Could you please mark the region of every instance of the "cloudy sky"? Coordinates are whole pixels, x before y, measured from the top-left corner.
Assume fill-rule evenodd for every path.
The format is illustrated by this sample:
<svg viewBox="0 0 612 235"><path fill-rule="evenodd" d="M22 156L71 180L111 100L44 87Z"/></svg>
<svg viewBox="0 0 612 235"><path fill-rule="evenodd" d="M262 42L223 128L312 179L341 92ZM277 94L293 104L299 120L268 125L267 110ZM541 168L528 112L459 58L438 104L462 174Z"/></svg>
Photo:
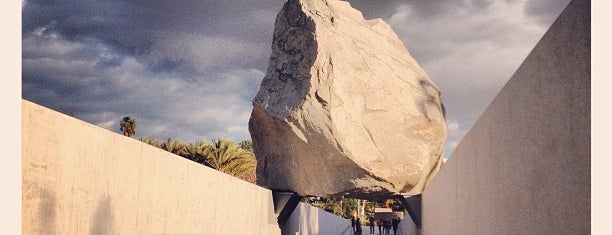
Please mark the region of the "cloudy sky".
<svg viewBox="0 0 612 235"><path fill-rule="evenodd" d="M22 7L22 94L23 98L119 133L119 119L128 114L138 120L137 138L146 135L159 139L176 138L186 141L227 137L237 141L250 139L247 126L252 106L251 102L265 73L269 57L275 16L282 6L283 0L173 1L114 1L80 0L69 1L25 0ZM448 156L570 0L352 0L350 4L363 12L366 18L382 18L391 25L411 53L441 89L446 108L449 133L445 155Z"/></svg>

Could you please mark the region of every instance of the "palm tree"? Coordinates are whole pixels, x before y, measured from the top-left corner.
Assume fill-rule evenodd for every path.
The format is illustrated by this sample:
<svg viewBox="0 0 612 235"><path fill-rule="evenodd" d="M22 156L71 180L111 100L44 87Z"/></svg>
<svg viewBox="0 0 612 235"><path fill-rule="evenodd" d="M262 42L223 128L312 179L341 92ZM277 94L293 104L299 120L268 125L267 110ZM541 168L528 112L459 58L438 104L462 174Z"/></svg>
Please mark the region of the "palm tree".
<svg viewBox="0 0 612 235"><path fill-rule="evenodd" d="M241 148L253 153L254 152L253 150L253 146L252 141L248 140L245 140L239 143L239 144Z"/></svg>
<svg viewBox="0 0 612 235"><path fill-rule="evenodd" d="M181 156L185 156L187 153L187 148L185 144L180 140L177 139L173 140L170 138L168 138L167 141L161 144L161 148L171 153Z"/></svg>
<svg viewBox="0 0 612 235"><path fill-rule="evenodd" d="M224 139L217 140L213 140L212 143L204 147L203 151L205 158L205 164L210 167L219 171L241 178L255 171L256 165L256 160L253 153L241 148L239 145L230 140Z"/></svg>
<svg viewBox="0 0 612 235"><path fill-rule="evenodd" d="M142 142L158 148L162 148L161 145L161 143L156 139L152 137L148 136L144 136L140 138L141 143Z"/></svg>
<svg viewBox="0 0 612 235"><path fill-rule="evenodd" d="M205 141L199 140L194 143L190 143L185 146L186 152L183 156L184 157L195 162L206 165L205 161L204 150L211 143L209 143Z"/></svg>
<svg viewBox="0 0 612 235"><path fill-rule="evenodd" d="M137 126L136 121L133 117L129 116L124 116L126 117L123 117L120 123L120 129L123 133L124 136L128 136L129 137L133 136L136 132L136 130Z"/></svg>

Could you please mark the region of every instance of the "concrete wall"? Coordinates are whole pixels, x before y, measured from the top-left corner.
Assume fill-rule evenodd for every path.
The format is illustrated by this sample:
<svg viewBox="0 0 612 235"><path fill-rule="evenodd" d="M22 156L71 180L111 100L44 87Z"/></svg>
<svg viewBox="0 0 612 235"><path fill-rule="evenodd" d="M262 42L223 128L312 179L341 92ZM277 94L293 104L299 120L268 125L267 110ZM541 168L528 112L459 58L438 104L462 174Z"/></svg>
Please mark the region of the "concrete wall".
<svg viewBox="0 0 612 235"><path fill-rule="evenodd" d="M590 234L590 27L590 1L571 2L458 146L444 167L423 194L423 234Z"/></svg>
<svg viewBox="0 0 612 235"><path fill-rule="evenodd" d="M282 234L287 235L315 235L319 234L324 235L330 234L331 235L351 234L351 221L313 206L303 203L299 203L289 218L286 225L283 228Z"/></svg>
<svg viewBox="0 0 612 235"><path fill-rule="evenodd" d="M23 234L280 234L274 213L271 192L265 189L211 169L135 140L83 122L24 100L22 106L22 169L22 210Z"/></svg>
<svg viewBox="0 0 612 235"><path fill-rule="evenodd" d="M416 225L410 217L411 216L405 216L401 221L398 227L399 235L415 235L419 233L418 229Z"/></svg>

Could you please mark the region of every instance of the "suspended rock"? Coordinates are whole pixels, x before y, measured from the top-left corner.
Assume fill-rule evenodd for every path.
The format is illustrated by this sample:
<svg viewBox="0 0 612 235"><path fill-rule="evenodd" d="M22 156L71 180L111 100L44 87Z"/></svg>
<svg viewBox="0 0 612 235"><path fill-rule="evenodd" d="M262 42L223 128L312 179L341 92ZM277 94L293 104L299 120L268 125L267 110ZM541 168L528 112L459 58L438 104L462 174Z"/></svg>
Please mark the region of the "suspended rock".
<svg viewBox="0 0 612 235"><path fill-rule="evenodd" d="M347 2L332 0L288 0L276 18L272 49L267 73L254 100L249 127L257 160L257 183L265 187L285 191L292 191L304 196L344 196L364 198L382 198L395 194L420 195L429 178L433 176L441 164L443 147L447 135L439 89L411 56L392 28L381 19L365 20L360 12L352 8Z"/></svg>

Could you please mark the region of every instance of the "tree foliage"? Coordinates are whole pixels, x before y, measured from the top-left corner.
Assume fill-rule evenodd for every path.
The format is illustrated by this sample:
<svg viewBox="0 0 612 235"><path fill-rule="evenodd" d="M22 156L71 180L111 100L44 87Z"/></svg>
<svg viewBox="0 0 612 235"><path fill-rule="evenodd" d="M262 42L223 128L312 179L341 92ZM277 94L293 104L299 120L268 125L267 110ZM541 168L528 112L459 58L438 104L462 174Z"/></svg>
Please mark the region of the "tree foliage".
<svg viewBox="0 0 612 235"><path fill-rule="evenodd" d="M156 139L149 136L142 136L140 139L141 142L145 143L158 148L161 148L161 143Z"/></svg>
<svg viewBox="0 0 612 235"><path fill-rule="evenodd" d="M205 158L205 163L212 168L228 174L240 177L245 175L247 173L255 170L256 164L256 160L252 152L250 152L242 148L230 140L224 139L217 140L213 140L211 144L206 146L203 151Z"/></svg>
<svg viewBox="0 0 612 235"><path fill-rule="evenodd" d="M122 118L120 124L120 129L123 133L124 136L128 136L129 137L133 136L136 132L137 126L136 120L132 117L130 116L126 116Z"/></svg>
<svg viewBox="0 0 612 235"><path fill-rule="evenodd" d="M240 144L239 144L241 148L253 153L254 152L253 150L252 141L248 140L243 140L245 141L240 142Z"/></svg>
<svg viewBox="0 0 612 235"><path fill-rule="evenodd" d="M184 156L187 152L187 148L183 142L181 140L168 138L167 141L161 144L161 148L167 151L180 156Z"/></svg>
<svg viewBox="0 0 612 235"><path fill-rule="evenodd" d="M335 198L313 197L304 197L301 202L307 203L314 206L322 209L326 211L348 219L352 218L359 210L357 207L358 203L356 202L360 199L348 198ZM395 199L391 198L380 202L374 201L361 200L361 203L365 203L365 218L360 219L362 223L367 224L366 218L374 215L374 208L390 208L394 211L403 211L404 209L399 201Z"/></svg>
<svg viewBox="0 0 612 235"><path fill-rule="evenodd" d="M307 203L331 213L333 213L339 216L346 218L352 218L354 214L357 209L357 199L351 198L343 198L345 197L337 198L313 197L305 197L301 201Z"/></svg>
<svg viewBox="0 0 612 235"><path fill-rule="evenodd" d="M169 138L163 142L148 136L144 136L139 139L144 143L151 145L177 155L212 168L222 172L242 179L255 184L256 180L255 167L256 169L256 160L252 150L250 141L243 141L239 144L227 139L220 138L211 142L199 140L194 143L185 143L180 140Z"/></svg>

